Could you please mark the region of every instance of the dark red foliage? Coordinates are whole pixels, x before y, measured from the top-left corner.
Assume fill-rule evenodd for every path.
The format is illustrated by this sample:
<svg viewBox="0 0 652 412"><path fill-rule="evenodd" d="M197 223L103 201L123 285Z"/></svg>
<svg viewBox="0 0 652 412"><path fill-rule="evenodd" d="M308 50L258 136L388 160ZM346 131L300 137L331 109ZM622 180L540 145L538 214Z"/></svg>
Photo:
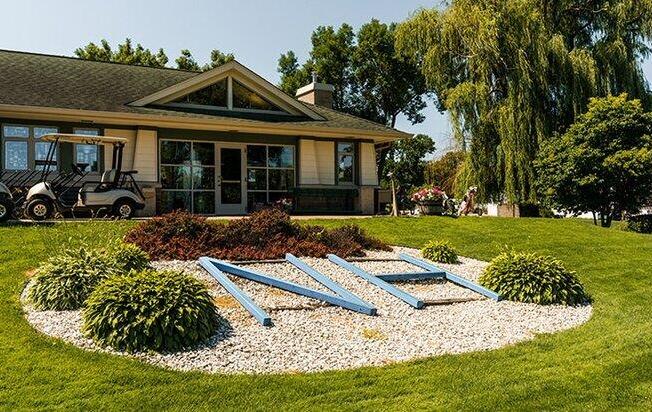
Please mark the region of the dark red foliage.
<svg viewBox="0 0 652 412"><path fill-rule="evenodd" d="M360 245L363 249L374 250L383 250L388 251L392 249L388 245L376 238L369 236L363 229L356 225L345 225L333 229L329 232L331 237L341 239L346 239L356 244Z"/></svg>
<svg viewBox="0 0 652 412"><path fill-rule="evenodd" d="M350 225L328 230L320 226L299 225L291 221L289 215L278 209L267 209L254 213L249 217L224 223L214 223L188 212L178 211L140 223L126 234L125 241L136 244L149 254L155 260L193 260L203 256L232 260L259 260L283 258L287 252L300 256L324 257L331 252L343 257L352 256L364 256L364 249L374 249L387 250L388 246L378 239L369 236L361 229L354 225Z"/></svg>

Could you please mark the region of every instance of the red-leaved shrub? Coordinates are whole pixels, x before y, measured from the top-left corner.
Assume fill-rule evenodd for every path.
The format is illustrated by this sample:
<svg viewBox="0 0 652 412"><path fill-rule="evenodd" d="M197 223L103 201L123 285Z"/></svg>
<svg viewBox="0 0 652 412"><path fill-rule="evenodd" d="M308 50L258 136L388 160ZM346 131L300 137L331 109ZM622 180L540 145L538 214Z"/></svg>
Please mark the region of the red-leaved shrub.
<svg viewBox="0 0 652 412"><path fill-rule="evenodd" d="M129 231L125 237L125 241L136 244L155 260L193 260L203 256L232 260L259 260L283 258L287 252L300 256L323 257L330 253L344 257L351 256L364 256L364 249L389 250L388 246L378 239L369 236L361 229L353 224L333 229L326 229L320 226L299 225L291 221L289 215L278 209L265 209L254 213L249 217L224 223L210 222L204 218L184 211L176 211L141 223Z"/></svg>

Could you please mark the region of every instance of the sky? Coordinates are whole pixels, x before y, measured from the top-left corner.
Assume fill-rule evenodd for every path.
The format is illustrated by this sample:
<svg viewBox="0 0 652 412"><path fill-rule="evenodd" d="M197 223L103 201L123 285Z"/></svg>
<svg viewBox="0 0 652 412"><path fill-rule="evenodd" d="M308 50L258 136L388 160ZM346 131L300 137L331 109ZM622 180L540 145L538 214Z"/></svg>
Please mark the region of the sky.
<svg viewBox="0 0 652 412"><path fill-rule="evenodd" d="M421 7L436 7L441 1L409 0L245 0L234 1L206 0L80 0L22 0L9 2L2 7L3 22L0 26L0 48L4 49L72 56L76 48L105 37L113 46L128 37L152 50L164 49L172 63L182 49L189 48L200 65L209 60L209 54L212 49L233 53L240 62L273 83L278 83L277 62L279 55L293 49L302 63L307 58L310 47L310 35L317 26L324 25L338 26L345 22L356 29L373 18L386 22L400 22ZM413 126L405 117L398 120L397 128L410 133L424 133L435 139L438 156L452 146L449 123L445 114L439 114L431 103L424 112L427 121ZM652 61L645 61L644 68L647 78L652 79Z"/></svg>

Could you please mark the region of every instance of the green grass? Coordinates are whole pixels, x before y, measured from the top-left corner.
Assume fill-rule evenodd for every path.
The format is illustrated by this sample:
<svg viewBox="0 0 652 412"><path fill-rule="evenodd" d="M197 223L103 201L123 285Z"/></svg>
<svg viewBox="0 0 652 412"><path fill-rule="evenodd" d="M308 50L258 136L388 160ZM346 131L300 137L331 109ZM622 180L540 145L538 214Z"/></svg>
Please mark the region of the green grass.
<svg viewBox="0 0 652 412"><path fill-rule="evenodd" d="M521 409L573 409L604 410L614 408L652 409L652 236L595 227L588 222L568 220L469 218L419 218L318 221L325 225L333 226L353 222L391 243L419 247L432 238L449 239L461 255L488 260L507 247L554 255L577 273L595 300L593 318L581 327L557 334L540 336L533 340L495 351L440 357L385 367L304 375L230 376L172 372L120 357L86 352L35 332L23 319L18 296L26 280L25 274L62 246L86 242L101 244L122 234L129 223L62 224L51 227L0 227L0 409L56 408L69 409L272 409L477 409L488 410Z"/></svg>

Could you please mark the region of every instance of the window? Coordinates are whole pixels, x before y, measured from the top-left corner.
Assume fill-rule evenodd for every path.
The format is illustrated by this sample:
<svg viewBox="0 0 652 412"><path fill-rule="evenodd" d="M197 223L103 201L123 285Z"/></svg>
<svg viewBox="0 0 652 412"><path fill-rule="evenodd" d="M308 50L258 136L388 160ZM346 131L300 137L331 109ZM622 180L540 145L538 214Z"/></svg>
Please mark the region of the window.
<svg viewBox="0 0 652 412"><path fill-rule="evenodd" d="M249 210L254 210L270 203L289 197L289 192L295 185L295 152L293 146L253 145L247 145L247 176L248 206Z"/></svg>
<svg viewBox="0 0 652 412"><path fill-rule="evenodd" d="M338 172L337 178L338 183L347 184L354 184L354 143L337 143L337 152Z"/></svg>
<svg viewBox="0 0 652 412"><path fill-rule="evenodd" d="M225 108L228 106L227 87L227 78L224 79L204 88L177 99L173 103L221 107Z"/></svg>
<svg viewBox="0 0 652 412"><path fill-rule="evenodd" d="M99 145L75 144L75 163L86 172L100 172L99 157ZM74 129L74 134L85 135L99 136L100 132L99 129Z"/></svg>
<svg viewBox="0 0 652 412"><path fill-rule="evenodd" d="M167 212L178 209L184 209L200 214L215 214L216 195L215 145L210 143L183 141L162 140L160 144L160 174L162 187L161 200L161 208L163 212Z"/></svg>
<svg viewBox="0 0 652 412"><path fill-rule="evenodd" d="M4 125L2 128L2 139L4 150L4 168L11 170L41 170L45 167L45 163L51 144L40 140L43 135L51 133L57 133L59 129L52 127L14 125ZM58 154L55 150L51 170L57 170Z"/></svg>
<svg viewBox="0 0 652 412"><path fill-rule="evenodd" d="M280 109L259 95L237 81L233 80L233 108L250 109L272 111L280 111Z"/></svg>
<svg viewBox="0 0 652 412"><path fill-rule="evenodd" d="M216 109L255 112L273 112L273 114L288 114L276 105L271 102L267 99L231 77L227 77L208 86L167 103L168 106L180 108L197 109L207 109L214 108Z"/></svg>

